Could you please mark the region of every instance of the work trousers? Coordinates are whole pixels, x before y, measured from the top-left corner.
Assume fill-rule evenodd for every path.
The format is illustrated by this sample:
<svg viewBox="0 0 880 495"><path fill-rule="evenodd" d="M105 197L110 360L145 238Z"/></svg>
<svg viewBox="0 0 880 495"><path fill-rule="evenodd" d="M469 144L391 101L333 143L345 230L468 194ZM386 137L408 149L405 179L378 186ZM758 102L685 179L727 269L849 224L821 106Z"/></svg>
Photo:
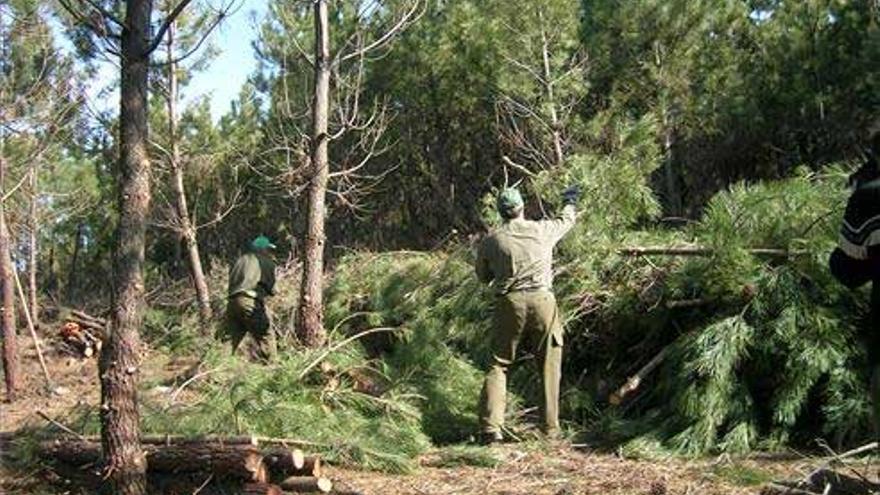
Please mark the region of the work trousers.
<svg viewBox="0 0 880 495"><path fill-rule="evenodd" d="M499 433L503 425L506 405L508 371L515 359L518 347L522 342L534 354L542 376L544 399L541 409L543 416L545 430L549 433L557 433L559 428L559 395L563 349L563 327L554 295L548 291L517 291L498 297L496 302L492 340L492 361L486 374L481 395L479 410L481 430L485 433Z"/></svg>
<svg viewBox="0 0 880 495"><path fill-rule="evenodd" d="M229 298L226 311L224 340L231 342L233 354L235 353L245 336L250 334L254 342L248 353L249 357L258 359L262 361L268 361L274 358L277 351L274 333L271 328L271 320L262 298L256 298L243 294L239 294Z"/></svg>

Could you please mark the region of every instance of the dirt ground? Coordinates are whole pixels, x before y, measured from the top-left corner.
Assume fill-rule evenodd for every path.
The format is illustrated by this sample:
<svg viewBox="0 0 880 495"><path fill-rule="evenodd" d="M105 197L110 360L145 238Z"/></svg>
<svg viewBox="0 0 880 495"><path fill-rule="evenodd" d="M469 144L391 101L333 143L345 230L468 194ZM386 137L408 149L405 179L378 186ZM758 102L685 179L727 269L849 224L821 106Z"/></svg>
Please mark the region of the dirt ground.
<svg viewBox="0 0 880 495"><path fill-rule="evenodd" d="M693 461L675 459L656 461L625 459L610 453L598 453L562 442L555 444L506 444L494 448L494 454L501 461L493 468L465 466L442 467L437 452L426 455L422 461L423 467L413 475L393 475L332 467L327 470L337 489L367 494L434 495L472 494L535 495L613 494L626 495L703 494L757 494L764 482L776 479L799 479L817 465L817 461L803 457L785 460L763 458L735 459L723 457ZM20 398L12 404L6 403L4 395L0 394L0 449L9 444L3 442L28 425L46 425L45 417L60 418L76 406L98 406L99 386L95 359L83 360L58 354L48 341L47 363L57 392L47 393L44 379L32 344L23 340L24 347L23 372L25 386ZM40 472L24 473L0 466L0 493L20 494L51 493L40 485ZM177 374L185 363L173 363L147 358L144 372L152 378ZM878 465L859 460L858 471L876 476ZM9 460L0 454L0 460Z"/></svg>

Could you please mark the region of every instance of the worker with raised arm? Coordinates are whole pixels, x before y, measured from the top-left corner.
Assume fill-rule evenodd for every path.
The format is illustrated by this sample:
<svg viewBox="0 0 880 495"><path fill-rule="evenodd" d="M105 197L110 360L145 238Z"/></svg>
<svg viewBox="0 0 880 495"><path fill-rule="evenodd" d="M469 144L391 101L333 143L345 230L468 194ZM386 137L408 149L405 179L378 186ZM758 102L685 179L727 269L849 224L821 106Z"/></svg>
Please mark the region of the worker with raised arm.
<svg viewBox="0 0 880 495"><path fill-rule="evenodd" d="M260 235L251 242L248 250L238 258L229 273L224 340L231 341L233 354L246 335L250 334L256 346L253 356L265 362L271 360L276 355L276 343L271 327L271 320L265 304L266 298L274 295L275 279L275 264L270 255L276 247L267 237Z"/></svg>
<svg viewBox="0 0 880 495"><path fill-rule="evenodd" d="M576 219L575 205L580 195L579 187L570 187L563 194L563 208L559 217L551 220L532 221L525 218L523 198L517 189L504 189L498 196L497 207L504 223L487 236L478 247L476 270L479 279L493 287L496 294L492 335L492 360L486 373L479 405L480 439L483 444L503 441L502 429L506 405L508 369L514 361L518 346L522 343L535 354L542 376L544 399L542 406L545 433L552 438L559 434L559 394L563 348L563 324L553 292L553 252L556 245L574 226Z"/></svg>

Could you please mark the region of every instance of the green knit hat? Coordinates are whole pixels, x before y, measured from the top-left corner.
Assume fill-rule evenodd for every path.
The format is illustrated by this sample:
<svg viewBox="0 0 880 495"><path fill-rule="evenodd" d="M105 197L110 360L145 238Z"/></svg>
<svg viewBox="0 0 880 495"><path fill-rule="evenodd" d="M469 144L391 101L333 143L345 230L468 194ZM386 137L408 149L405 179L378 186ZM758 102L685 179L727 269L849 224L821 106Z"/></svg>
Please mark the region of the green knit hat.
<svg viewBox="0 0 880 495"><path fill-rule="evenodd" d="M518 189L514 188L504 188L499 194L497 200L497 209L503 214L509 214L523 207L524 203L522 196Z"/></svg>
<svg viewBox="0 0 880 495"><path fill-rule="evenodd" d="M254 239L251 243L251 248L254 250L269 250L277 248L266 236L260 235Z"/></svg>

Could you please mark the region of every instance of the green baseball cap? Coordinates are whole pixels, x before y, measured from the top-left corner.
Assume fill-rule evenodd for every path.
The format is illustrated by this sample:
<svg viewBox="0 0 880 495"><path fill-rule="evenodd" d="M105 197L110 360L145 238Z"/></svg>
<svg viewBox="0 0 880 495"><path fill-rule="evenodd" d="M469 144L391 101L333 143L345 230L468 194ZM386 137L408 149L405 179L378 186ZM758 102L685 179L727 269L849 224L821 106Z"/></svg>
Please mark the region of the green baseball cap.
<svg viewBox="0 0 880 495"><path fill-rule="evenodd" d="M265 235L260 235L254 239L251 243L251 248L255 250L265 250L276 249L276 245L274 245Z"/></svg>
<svg viewBox="0 0 880 495"><path fill-rule="evenodd" d="M514 211L522 207L524 203L522 196L518 189L514 188L504 188L499 194L497 200L497 206L499 211L506 212Z"/></svg>

